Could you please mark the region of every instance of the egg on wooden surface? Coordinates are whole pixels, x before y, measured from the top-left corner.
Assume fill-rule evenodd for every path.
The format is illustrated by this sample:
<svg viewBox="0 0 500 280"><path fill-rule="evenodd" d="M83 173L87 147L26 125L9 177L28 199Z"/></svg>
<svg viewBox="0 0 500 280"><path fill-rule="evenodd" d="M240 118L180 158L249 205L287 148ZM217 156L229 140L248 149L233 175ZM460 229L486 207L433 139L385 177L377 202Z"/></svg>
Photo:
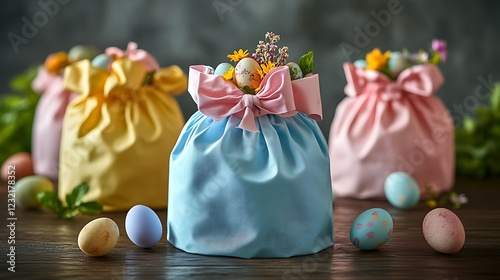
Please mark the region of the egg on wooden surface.
<svg viewBox="0 0 500 280"><path fill-rule="evenodd" d="M379 208L371 208L361 213L354 221L351 226L350 235L350 240L354 246L362 250L371 250L379 248L389 240L393 230L393 221L391 215L386 210Z"/></svg>
<svg viewBox="0 0 500 280"><path fill-rule="evenodd" d="M239 88L243 88L247 86L253 89L260 87L261 78L258 72L261 69L258 63L252 58L242 58L235 66L234 75L236 84Z"/></svg>
<svg viewBox="0 0 500 280"><path fill-rule="evenodd" d="M34 174L33 167L33 163L32 158L30 154L25 152L20 152L13 155L6 159L2 166L1 171L1 176L2 180L7 181L11 181L12 177L9 178L9 176L15 176L15 180L18 180L24 177L29 176Z"/></svg>
<svg viewBox="0 0 500 280"><path fill-rule="evenodd" d="M416 206L420 200L420 189L417 183L411 176L406 173L402 172L392 172L386 179L384 183L384 192L386 197L390 204L397 208L402 209L408 209L412 208Z"/></svg>
<svg viewBox="0 0 500 280"><path fill-rule="evenodd" d="M113 250L117 243L119 238L119 229L116 223L111 219L104 217L95 219L86 224L81 230L78 236L78 245L82 252L90 256L102 256L107 254Z"/></svg>
<svg viewBox="0 0 500 280"><path fill-rule="evenodd" d="M160 240L163 233L163 229L161 221L157 214L150 208L146 206L142 205L136 205L129 210L126 216L125 221L125 226L126 232L130 240L135 244L140 247L144 248L148 248L153 246L157 244Z"/></svg>
<svg viewBox="0 0 500 280"><path fill-rule="evenodd" d="M31 209L39 207L40 203L37 198L38 194L44 191L54 191L54 186L51 180L43 176L34 175L25 177L16 182L15 186L15 191L16 205L21 208L27 209Z"/></svg>
<svg viewBox="0 0 500 280"><path fill-rule="evenodd" d="M450 210L445 208L437 208L430 211L424 218L422 226L423 235L428 244L434 249L439 252L447 254L454 254L461 250L465 243L465 230L461 221L457 215Z"/></svg>

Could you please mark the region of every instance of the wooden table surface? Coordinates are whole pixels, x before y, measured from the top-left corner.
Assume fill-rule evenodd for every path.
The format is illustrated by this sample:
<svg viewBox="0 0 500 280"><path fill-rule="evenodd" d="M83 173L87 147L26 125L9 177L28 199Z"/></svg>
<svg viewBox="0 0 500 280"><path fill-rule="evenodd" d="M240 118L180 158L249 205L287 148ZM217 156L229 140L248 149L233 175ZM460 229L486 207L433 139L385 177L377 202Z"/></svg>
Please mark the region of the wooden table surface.
<svg viewBox="0 0 500 280"><path fill-rule="evenodd" d="M440 279L444 280L483 279L500 279L500 180L458 180L454 189L469 196L469 203L460 209L454 210L461 219L466 231L466 244L459 253L452 255L441 254L433 250L423 238L421 227L422 220L430 208L421 202L415 209L405 211L397 210L384 201L365 201L346 199L337 199L334 204L334 224L335 246L313 255L281 259L243 259L224 257L215 257L187 254L173 247L166 241L165 232L159 244L149 249L142 249L134 245L127 237L124 227L125 212L115 213L105 213L95 216L79 215L73 219L63 220L48 211L23 211L16 208L16 256L15 273L7 271L8 261L7 199L5 183L1 184L1 217L4 224L0 240L2 267L0 279L88 279L256 279ZM376 251L360 251L351 244L349 238L350 225L356 216L363 211L374 206L384 208L392 215L394 222L394 232L389 242ZM114 250L105 257L89 257L79 250L76 239L80 230L90 220L104 216L112 219L120 226L120 238ZM157 211L165 227L166 211Z"/></svg>

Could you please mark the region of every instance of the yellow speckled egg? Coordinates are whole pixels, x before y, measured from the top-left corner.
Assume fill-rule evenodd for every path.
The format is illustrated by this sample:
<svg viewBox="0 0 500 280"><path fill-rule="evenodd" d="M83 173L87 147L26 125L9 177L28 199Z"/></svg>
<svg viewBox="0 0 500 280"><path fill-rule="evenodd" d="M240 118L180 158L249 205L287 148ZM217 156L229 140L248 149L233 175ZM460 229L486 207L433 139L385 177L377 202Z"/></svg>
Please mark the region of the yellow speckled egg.
<svg viewBox="0 0 500 280"><path fill-rule="evenodd" d="M252 58L243 58L236 64L234 72L236 84L239 88L244 88L242 87L248 86L253 89L259 88L261 80L258 70L260 70L259 64Z"/></svg>
<svg viewBox="0 0 500 280"><path fill-rule="evenodd" d="M116 223L112 220L108 218L99 218L91 221L84 226L81 230L78 236L78 245L81 250L86 254L90 256L102 256L108 254L116 245L118 241L119 237L119 229Z"/></svg>

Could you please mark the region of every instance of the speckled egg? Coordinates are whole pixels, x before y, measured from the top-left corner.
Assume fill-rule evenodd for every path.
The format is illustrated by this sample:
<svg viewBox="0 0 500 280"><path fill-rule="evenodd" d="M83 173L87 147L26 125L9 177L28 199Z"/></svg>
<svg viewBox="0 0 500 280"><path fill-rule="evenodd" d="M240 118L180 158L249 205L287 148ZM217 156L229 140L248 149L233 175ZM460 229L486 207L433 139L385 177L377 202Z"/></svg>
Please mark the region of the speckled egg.
<svg viewBox="0 0 500 280"><path fill-rule="evenodd" d="M253 89L259 88L261 80L258 70L261 69L258 63L252 58L243 58L236 64L234 72L236 84L239 88L244 88L242 87L248 86Z"/></svg>
<svg viewBox="0 0 500 280"><path fill-rule="evenodd" d="M379 248L389 240L393 230L393 221L391 215L386 210L379 208L371 208L361 213L354 221L351 226L350 235L350 240L354 246L362 250L371 250Z"/></svg>
<svg viewBox="0 0 500 280"><path fill-rule="evenodd" d="M40 203L37 198L38 194L44 191L54 191L54 186L51 180L42 176L34 175L25 177L16 182L15 189L16 205L21 208L28 209L36 208L40 206Z"/></svg>
<svg viewBox="0 0 500 280"><path fill-rule="evenodd" d="M76 45L69 50L68 54L68 58L69 62L73 63L74 62L85 59L92 59L98 54L98 50L94 47L81 45Z"/></svg>
<svg viewBox="0 0 500 280"><path fill-rule="evenodd" d="M106 70L110 69L109 68L110 63L114 62L113 61L113 59L111 56L107 56L109 55L103 53L98 55L92 60L91 64L96 67Z"/></svg>
<svg viewBox="0 0 500 280"><path fill-rule="evenodd" d="M229 63L220 63L215 69L213 73L214 75L218 75L222 76L225 72L229 71L233 66Z"/></svg>
<svg viewBox="0 0 500 280"><path fill-rule="evenodd" d="M386 179L384 183L384 192L386 197L390 204L397 208L402 209L409 209L415 207L418 203L420 199L420 189L417 183L411 176L406 173L402 172L392 172Z"/></svg>
<svg viewBox="0 0 500 280"><path fill-rule="evenodd" d="M404 55L400 52L391 52L391 54L388 63L389 71L395 76L397 76L400 72L406 68L406 63L407 65Z"/></svg>
<svg viewBox="0 0 500 280"><path fill-rule="evenodd" d="M1 179L5 181L12 181L14 175L16 181L24 177L29 176L34 174L33 167L33 163L32 158L30 154L25 152L20 152L13 155L6 159L2 166L1 171Z"/></svg>
<svg viewBox="0 0 500 280"><path fill-rule="evenodd" d="M116 223L112 220L108 218L98 218L91 221L84 226L81 230L78 236L78 245L81 250L86 254L90 256L102 256L107 254L113 250L117 243L119 238L119 229Z"/></svg>
<svg viewBox="0 0 500 280"><path fill-rule="evenodd" d="M454 254L461 250L465 242L465 230L463 225L458 216L450 210L443 208L436 208L427 213L423 221L422 228L424 237L428 244L434 249L439 252L447 254Z"/></svg>
<svg viewBox="0 0 500 280"><path fill-rule="evenodd" d="M143 248L147 248L151 247L155 245L160 241L163 231L162 223L157 214L150 208L146 206L142 205L136 205L129 210L126 216L125 221L125 226L126 232L130 240L136 245Z"/></svg>
<svg viewBox="0 0 500 280"><path fill-rule="evenodd" d="M291 62L287 63L288 68L289 67L291 79L294 80L298 79L303 78L303 73L301 69L297 63L293 62Z"/></svg>

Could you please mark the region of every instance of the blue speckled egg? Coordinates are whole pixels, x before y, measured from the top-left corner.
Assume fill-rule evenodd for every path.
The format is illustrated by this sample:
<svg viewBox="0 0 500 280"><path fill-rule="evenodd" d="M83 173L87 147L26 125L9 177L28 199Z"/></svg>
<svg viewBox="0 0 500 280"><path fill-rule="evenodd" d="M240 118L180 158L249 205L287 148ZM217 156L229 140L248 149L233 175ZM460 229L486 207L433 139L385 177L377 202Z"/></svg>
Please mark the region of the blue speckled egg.
<svg viewBox="0 0 500 280"><path fill-rule="evenodd" d="M392 172L386 179L384 185L384 192L386 197L390 204L397 208L402 209L408 209L414 207L419 202L420 198L420 189L417 183L411 176L406 173L402 172Z"/></svg>
<svg viewBox="0 0 500 280"><path fill-rule="evenodd" d="M153 246L157 244L160 240L163 233L163 229L161 221L156 213L150 208L146 206L142 205L136 205L129 210L126 216L125 221L125 228L127 235L132 242L138 246L144 248L148 248Z"/></svg>
<svg viewBox="0 0 500 280"><path fill-rule="evenodd" d="M231 67L234 67L229 63L220 63L215 69L213 73L214 75L218 75L222 76L225 72L229 71Z"/></svg>
<svg viewBox="0 0 500 280"><path fill-rule="evenodd" d="M401 71L405 69L406 65L406 61L404 55L400 52L391 52L391 54L388 63L389 71L395 76L397 76Z"/></svg>
<svg viewBox="0 0 500 280"><path fill-rule="evenodd" d="M92 60L91 64L96 67L101 68L105 70L109 70L108 69L109 64L113 61L113 58L105 54L99 54Z"/></svg>
<svg viewBox="0 0 500 280"><path fill-rule="evenodd" d="M286 63L289 68L290 72L290 76L292 80L294 80L298 79L303 78L303 73L301 69L297 63L293 62Z"/></svg>
<svg viewBox="0 0 500 280"><path fill-rule="evenodd" d="M353 64L355 64L353 65L359 68L364 68L362 69L366 68L367 64L365 60L363 59L358 59L360 60L356 60Z"/></svg>
<svg viewBox="0 0 500 280"><path fill-rule="evenodd" d="M354 221L351 226L350 235L350 240L354 246L362 250L369 250L378 249L388 241L393 231L393 221L391 215L385 210L381 208L371 208L361 213Z"/></svg>

